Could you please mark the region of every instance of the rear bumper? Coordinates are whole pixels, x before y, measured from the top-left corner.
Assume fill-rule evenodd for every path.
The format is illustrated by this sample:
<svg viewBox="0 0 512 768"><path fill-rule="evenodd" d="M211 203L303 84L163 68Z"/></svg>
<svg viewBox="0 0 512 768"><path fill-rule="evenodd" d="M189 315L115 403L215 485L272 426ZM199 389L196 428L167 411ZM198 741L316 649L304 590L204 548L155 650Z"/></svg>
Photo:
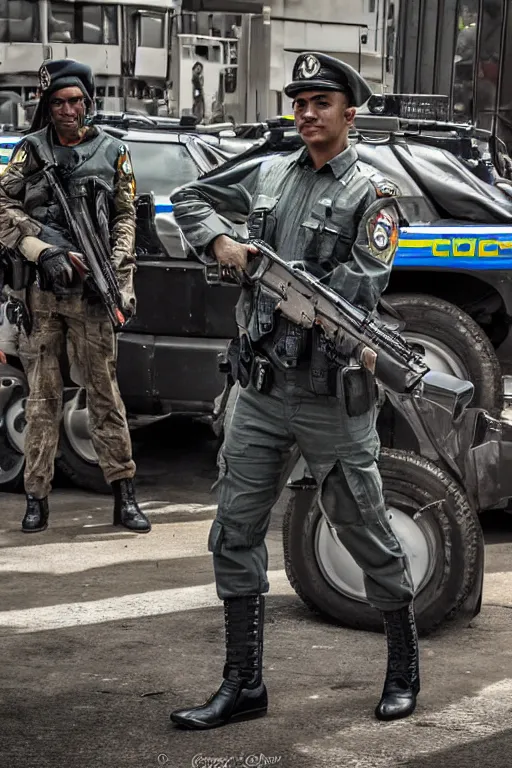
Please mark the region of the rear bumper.
<svg viewBox="0 0 512 768"><path fill-rule="evenodd" d="M212 414L214 401L224 388L224 376L218 371L218 354L224 352L229 340L188 337L156 336L124 332L118 335L119 348L117 372L122 396L128 411L134 413L158 415L168 413L203 416Z"/></svg>

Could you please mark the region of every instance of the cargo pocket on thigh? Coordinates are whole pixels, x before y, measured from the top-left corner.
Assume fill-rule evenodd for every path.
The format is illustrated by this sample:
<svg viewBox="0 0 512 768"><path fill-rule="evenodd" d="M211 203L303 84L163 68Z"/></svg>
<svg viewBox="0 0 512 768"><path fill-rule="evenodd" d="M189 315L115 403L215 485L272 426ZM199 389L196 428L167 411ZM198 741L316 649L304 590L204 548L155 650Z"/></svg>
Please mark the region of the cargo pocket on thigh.
<svg viewBox="0 0 512 768"><path fill-rule="evenodd" d="M212 492L217 489L218 486L225 476L227 472L227 463L224 452L224 445L222 445L218 452L217 459L217 463L218 473L217 478L210 488L211 493Z"/></svg>
<svg viewBox="0 0 512 768"><path fill-rule="evenodd" d="M238 524L232 521L227 522L216 519L212 525L210 538L212 545L223 545L226 550L250 550L260 545L264 541L268 525L268 521L257 524L246 523Z"/></svg>
<svg viewBox="0 0 512 768"><path fill-rule="evenodd" d="M340 462L336 460L319 480L317 494L317 502L321 512L330 524L336 526L358 525L363 524L360 514L359 505L352 492Z"/></svg>
<svg viewBox="0 0 512 768"><path fill-rule="evenodd" d="M224 531L223 526L218 520L214 520L210 529L208 541L208 550L213 553L218 553L221 551L224 538Z"/></svg>
<svg viewBox="0 0 512 768"><path fill-rule="evenodd" d="M212 524L209 535L208 542L208 550L213 553L219 553L223 546L229 550L237 550L250 549L262 543L265 537L266 531L266 525L257 528L249 524L245 524L238 526L235 524L226 524L215 518Z"/></svg>

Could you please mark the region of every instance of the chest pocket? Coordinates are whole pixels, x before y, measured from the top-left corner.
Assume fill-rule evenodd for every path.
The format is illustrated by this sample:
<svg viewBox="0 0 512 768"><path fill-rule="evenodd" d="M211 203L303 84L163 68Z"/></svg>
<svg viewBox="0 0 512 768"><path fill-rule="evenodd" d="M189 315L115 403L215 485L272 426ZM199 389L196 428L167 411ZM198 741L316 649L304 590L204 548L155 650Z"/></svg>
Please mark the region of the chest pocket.
<svg viewBox="0 0 512 768"><path fill-rule="evenodd" d="M36 172L27 182L25 187L24 208L27 214L31 217L44 224L53 221L59 221L60 208L55 201L46 179L41 172Z"/></svg>
<svg viewBox="0 0 512 768"><path fill-rule="evenodd" d="M341 261L345 261L348 256L354 237L354 221L351 211L333 207L333 200L329 198L323 198L313 207L308 218L301 224L302 246L303 257L314 273L314 264L318 265L322 272L328 271Z"/></svg>

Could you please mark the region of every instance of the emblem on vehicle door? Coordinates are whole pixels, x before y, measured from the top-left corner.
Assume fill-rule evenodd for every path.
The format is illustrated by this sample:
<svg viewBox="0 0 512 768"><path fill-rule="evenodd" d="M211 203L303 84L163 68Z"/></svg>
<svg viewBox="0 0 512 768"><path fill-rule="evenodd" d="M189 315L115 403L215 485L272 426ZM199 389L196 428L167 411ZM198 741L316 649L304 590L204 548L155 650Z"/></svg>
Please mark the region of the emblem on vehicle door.
<svg viewBox="0 0 512 768"><path fill-rule="evenodd" d="M297 77L307 79L311 78L318 74L321 67L319 60L313 55L310 54L305 56L298 66L297 71Z"/></svg>

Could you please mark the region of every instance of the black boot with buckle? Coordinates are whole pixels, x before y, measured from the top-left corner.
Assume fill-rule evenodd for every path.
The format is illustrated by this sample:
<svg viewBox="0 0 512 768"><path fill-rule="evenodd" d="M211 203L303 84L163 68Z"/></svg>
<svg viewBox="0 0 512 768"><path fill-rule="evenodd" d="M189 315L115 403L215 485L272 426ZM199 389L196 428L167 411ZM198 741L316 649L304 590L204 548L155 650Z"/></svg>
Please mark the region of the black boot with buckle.
<svg viewBox="0 0 512 768"><path fill-rule="evenodd" d="M133 482L129 477L124 479L116 480L111 483L115 499L113 524L116 526L123 526L129 530L141 533L145 533L151 531L151 524L140 508L136 500Z"/></svg>
<svg viewBox="0 0 512 768"><path fill-rule="evenodd" d="M26 494L26 512L22 522L22 531L28 533L37 532L41 532L47 529L48 525L49 512L48 497L38 499L30 494Z"/></svg>
<svg viewBox="0 0 512 768"><path fill-rule="evenodd" d="M264 619L264 597L260 595L225 599L226 662L223 673L224 680L216 693L212 695L204 705L193 708L174 711L170 716L172 721L182 727L195 730L205 730L225 725L229 722L252 719L266 714L268 702L266 688L262 680L263 629Z"/></svg>
<svg viewBox="0 0 512 768"><path fill-rule="evenodd" d="M388 659L387 672L381 699L375 711L376 717L380 720L389 721L409 716L413 713L416 705L416 698L420 690L419 667L419 651L413 605L411 604L399 610L383 612L388 650Z"/></svg>

